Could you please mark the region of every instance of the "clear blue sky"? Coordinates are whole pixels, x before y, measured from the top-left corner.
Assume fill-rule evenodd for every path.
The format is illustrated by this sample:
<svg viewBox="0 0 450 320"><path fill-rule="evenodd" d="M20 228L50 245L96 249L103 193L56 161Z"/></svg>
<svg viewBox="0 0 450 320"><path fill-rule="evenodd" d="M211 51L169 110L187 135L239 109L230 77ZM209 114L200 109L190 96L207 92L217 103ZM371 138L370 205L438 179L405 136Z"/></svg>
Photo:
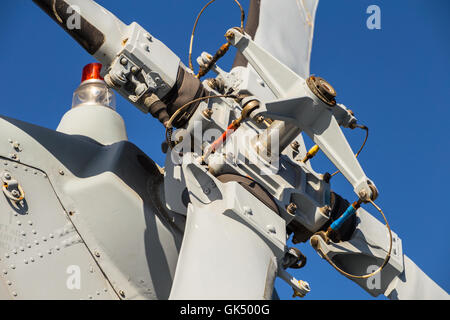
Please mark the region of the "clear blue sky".
<svg viewBox="0 0 450 320"><path fill-rule="evenodd" d="M447 236L450 222L448 205L449 159L450 75L450 0L369 0L321 0L317 11L314 44L312 52L311 73L322 76L331 82L338 92L339 101L353 110L361 123L366 124L370 129L369 141L359 160L380 191L379 204L385 211L392 227L402 239L404 252L448 292L450 288L450 255ZM1 97L0 114L54 129L70 106L73 91L79 83L82 67L93 60L86 52L29 0L4 0L0 11L1 69L0 87ZM206 1L182 0L153 1L149 0L104 0L99 2L128 24L136 20L155 36L167 44L186 64L190 33L196 15ZM303 244L298 247L308 256L308 265L294 274L297 278L307 280L313 288L308 299L368 299L372 298L355 284L337 273L310 248L309 244ZM143 114L119 96L117 109L126 122L129 138L159 164L163 164L164 157L160 148L163 137L162 126L148 115ZM231 0L219 0L200 21L194 53L194 58L204 50L213 53L224 40L223 35L227 29L238 24L239 14ZM366 25L366 7L376 3L381 9L381 30L367 30ZM350 186L341 176L333 180L333 189L350 200L355 199ZM321 155L314 159L313 166L319 172L334 170L328 159ZM363 138L362 131L345 131L350 142L357 150ZM277 286L281 299L291 298L291 288L277 280ZM225 69L230 67L234 53L220 61L220 66ZM243 1L248 8L248 0Z"/></svg>

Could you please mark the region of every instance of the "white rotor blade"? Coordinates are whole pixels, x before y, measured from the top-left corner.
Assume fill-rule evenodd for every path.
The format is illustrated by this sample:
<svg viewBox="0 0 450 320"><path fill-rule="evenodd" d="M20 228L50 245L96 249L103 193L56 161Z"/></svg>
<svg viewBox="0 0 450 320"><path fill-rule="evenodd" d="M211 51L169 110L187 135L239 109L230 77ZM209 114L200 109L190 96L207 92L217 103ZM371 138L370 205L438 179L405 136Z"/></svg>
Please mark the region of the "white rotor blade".
<svg viewBox="0 0 450 320"><path fill-rule="evenodd" d="M246 28L246 32L252 36L255 42L296 73L303 78L309 77L310 63L310 55L311 51L314 27L316 8L317 10L318 0L251 0L250 9ZM242 65L246 64L245 58L238 54L234 66Z"/></svg>

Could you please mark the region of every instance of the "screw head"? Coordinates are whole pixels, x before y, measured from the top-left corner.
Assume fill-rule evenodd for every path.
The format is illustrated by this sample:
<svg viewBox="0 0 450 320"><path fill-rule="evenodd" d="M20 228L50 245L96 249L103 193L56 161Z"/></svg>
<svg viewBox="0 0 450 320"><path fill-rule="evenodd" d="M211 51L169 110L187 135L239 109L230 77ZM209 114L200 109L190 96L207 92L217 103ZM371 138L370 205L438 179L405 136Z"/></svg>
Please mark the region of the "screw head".
<svg viewBox="0 0 450 320"><path fill-rule="evenodd" d="M128 60L126 58L121 58L120 63L125 66L126 64L127 66Z"/></svg>

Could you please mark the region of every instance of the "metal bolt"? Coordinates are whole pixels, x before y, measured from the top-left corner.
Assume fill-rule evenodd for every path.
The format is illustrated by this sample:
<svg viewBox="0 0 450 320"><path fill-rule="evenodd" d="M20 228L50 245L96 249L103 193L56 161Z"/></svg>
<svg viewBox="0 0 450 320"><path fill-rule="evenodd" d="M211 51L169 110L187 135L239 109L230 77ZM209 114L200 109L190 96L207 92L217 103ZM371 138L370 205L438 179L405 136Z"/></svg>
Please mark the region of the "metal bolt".
<svg viewBox="0 0 450 320"><path fill-rule="evenodd" d="M262 123L264 120L264 116L260 115L261 116L257 116L255 120L258 124Z"/></svg>
<svg viewBox="0 0 450 320"><path fill-rule="evenodd" d="M21 151L20 144L20 143L16 141L16 142L13 143L13 147L15 150L20 152Z"/></svg>
<svg viewBox="0 0 450 320"><path fill-rule="evenodd" d="M291 146L291 147L294 151L298 151L300 145L298 141L293 141L290 146Z"/></svg>
<svg viewBox="0 0 450 320"><path fill-rule="evenodd" d="M292 215L294 215L297 209L297 205L295 203L291 202L287 207L287 212Z"/></svg>
<svg viewBox="0 0 450 320"><path fill-rule="evenodd" d="M135 66L134 65L131 69L131 72L134 74L138 72L138 68Z"/></svg>
<svg viewBox="0 0 450 320"><path fill-rule="evenodd" d="M120 61L121 64L125 66L127 65L128 61L126 58L122 58Z"/></svg>
<svg viewBox="0 0 450 320"><path fill-rule="evenodd" d="M229 40L233 39L235 35L234 34L233 32L229 31L225 34L225 37Z"/></svg>
<svg viewBox="0 0 450 320"><path fill-rule="evenodd" d="M203 190L203 192L207 195L211 194L210 193L210 189L207 187L206 186Z"/></svg>
<svg viewBox="0 0 450 320"><path fill-rule="evenodd" d="M211 109L207 108L203 111L203 115L208 119L211 119L211 117L213 113L213 111Z"/></svg>

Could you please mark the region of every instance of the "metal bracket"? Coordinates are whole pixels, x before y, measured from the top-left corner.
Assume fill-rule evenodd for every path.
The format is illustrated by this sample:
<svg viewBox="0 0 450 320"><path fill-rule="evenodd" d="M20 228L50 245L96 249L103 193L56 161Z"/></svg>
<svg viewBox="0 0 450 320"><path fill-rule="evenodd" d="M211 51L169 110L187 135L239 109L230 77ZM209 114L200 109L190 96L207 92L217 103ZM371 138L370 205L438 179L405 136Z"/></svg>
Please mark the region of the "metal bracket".
<svg viewBox="0 0 450 320"><path fill-rule="evenodd" d="M260 114L275 119L291 123L307 133L309 137L313 140L353 186L356 194L362 199L375 198L378 193L373 182L369 180L362 169L337 122L333 112L334 107L326 104L317 97L309 88L305 80L299 76L255 43L247 34L243 34L233 28L228 31L228 41L234 46L239 49L252 66L278 99L271 102L262 103L260 107L250 115L254 117Z"/></svg>
<svg viewBox="0 0 450 320"><path fill-rule="evenodd" d="M20 201L24 199L25 195L24 191L20 185L17 180L14 179L8 171L1 172L2 190L3 192L7 198L14 202L16 202Z"/></svg>
<svg viewBox="0 0 450 320"><path fill-rule="evenodd" d="M161 42L152 36L138 24L134 22L130 26L130 36L125 40L123 49L117 56L108 68L104 77L108 85L114 88L142 111L145 113L149 112L148 107L144 102L143 96L155 94L160 98L164 97L175 83L180 60L176 55Z"/></svg>

